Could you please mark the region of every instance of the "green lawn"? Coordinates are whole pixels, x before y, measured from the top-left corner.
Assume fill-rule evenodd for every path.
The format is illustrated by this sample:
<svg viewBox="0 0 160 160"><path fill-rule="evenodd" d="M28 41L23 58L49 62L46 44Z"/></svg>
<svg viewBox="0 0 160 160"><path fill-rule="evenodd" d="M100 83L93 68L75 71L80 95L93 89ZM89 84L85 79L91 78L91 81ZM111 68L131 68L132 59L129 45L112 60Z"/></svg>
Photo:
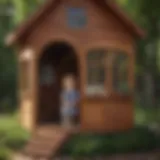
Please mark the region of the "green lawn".
<svg viewBox="0 0 160 160"><path fill-rule="evenodd" d="M7 160L11 159L9 157L12 153L13 152L18 150L24 145L27 140L29 136L29 134L21 128L18 122L18 120L17 116L13 115L1 115L0 118L0 160Z"/></svg>

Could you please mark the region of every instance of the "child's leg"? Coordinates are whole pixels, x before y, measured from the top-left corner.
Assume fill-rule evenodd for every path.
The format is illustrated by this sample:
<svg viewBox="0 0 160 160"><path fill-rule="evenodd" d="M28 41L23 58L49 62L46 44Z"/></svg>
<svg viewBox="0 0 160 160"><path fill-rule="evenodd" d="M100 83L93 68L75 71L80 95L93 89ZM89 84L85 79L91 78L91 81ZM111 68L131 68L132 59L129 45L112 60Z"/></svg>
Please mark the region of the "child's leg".
<svg viewBox="0 0 160 160"><path fill-rule="evenodd" d="M68 128L74 126L73 119L71 116L65 115L66 116L62 116L62 124L63 126Z"/></svg>
<svg viewBox="0 0 160 160"><path fill-rule="evenodd" d="M66 113L64 112L66 112L64 107L61 107L60 118L61 116L61 124L64 125L65 125L66 121Z"/></svg>
<svg viewBox="0 0 160 160"><path fill-rule="evenodd" d="M68 119L66 115L62 115L61 118L61 123L64 127L65 126L68 124Z"/></svg>
<svg viewBox="0 0 160 160"><path fill-rule="evenodd" d="M75 125L77 124L78 120L78 108L76 107L73 108L72 117L72 124Z"/></svg>
<svg viewBox="0 0 160 160"><path fill-rule="evenodd" d="M66 107L64 108L62 108L61 113L61 124L65 127L70 127L72 123L72 120L70 114L70 110Z"/></svg>

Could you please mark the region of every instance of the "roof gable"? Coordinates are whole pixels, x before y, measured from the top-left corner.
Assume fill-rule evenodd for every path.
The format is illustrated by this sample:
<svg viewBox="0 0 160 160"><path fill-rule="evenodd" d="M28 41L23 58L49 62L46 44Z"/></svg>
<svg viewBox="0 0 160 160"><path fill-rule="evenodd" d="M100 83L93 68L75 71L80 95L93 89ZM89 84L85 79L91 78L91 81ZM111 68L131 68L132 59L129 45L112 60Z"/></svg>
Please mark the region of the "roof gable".
<svg viewBox="0 0 160 160"><path fill-rule="evenodd" d="M142 38L145 35L143 30L137 25L136 25L135 21L134 23L132 19L131 21L131 17L130 19L125 12L112 0L101 0L97 1L95 0L95 1L98 5L98 2L100 6L101 4L101 7L105 10L107 9L111 11L111 13L121 21L131 32L137 36Z"/></svg>
<svg viewBox="0 0 160 160"><path fill-rule="evenodd" d="M17 30L7 36L6 40L6 44L9 45L15 44L19 42L22 38L30 34L39 23L52 11L60 4L61 0L48 0L33 16L23 23L21 25ZM90 0L97 4L97 6L101 7L104 11L108 9L116 18L120 20L121 24L122 22L132 34L139 37L143 37L144 36L144 32L134 23L130 20L122 10L112 1L112 2L109 0L98 0L100 1L94 0Z"/></svg>

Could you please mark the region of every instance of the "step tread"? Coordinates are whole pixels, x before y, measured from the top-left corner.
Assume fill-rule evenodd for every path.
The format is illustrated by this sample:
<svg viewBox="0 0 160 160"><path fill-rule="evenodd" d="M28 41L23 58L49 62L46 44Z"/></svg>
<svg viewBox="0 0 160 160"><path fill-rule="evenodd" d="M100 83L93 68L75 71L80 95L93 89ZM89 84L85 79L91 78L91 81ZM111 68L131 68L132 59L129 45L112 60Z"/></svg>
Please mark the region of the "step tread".
<svg viewBox="0 0 160 160"><path fill-rule="evenodd" d="M51 155L52 150L36 149L38 150L33 149L35 150L33 150L31 147L29 150L29 148L25 150L21 153L25 153L24 154L29 156L32 157L32 156L35 157L47 157Z"/></svg>
<svg viewBox="0 0 160 160"><path fill-rule="evenodd" d="M56 140L51 144L47 144L49 145L45 144L47 145L41 144L37 145L37 143L29 143L25 148L25 150L32 150L30 151L34 150L32 151L37 150L45 150L43 151L48 150L54 150L55 147L60 143L62 143L60 142L64 140L58 139Z"/></svg>
<svg viewBox="0 0 160 160"><path fill-rule="evenodd" d="M52 155L57 153L57 152L68 137L70 135L65 132L62 132L58 134L58 132L56 133L59 135L53 135L52 139L43 137L43 136L38 137L34 137L31 139L23 150L23 154L24 153L27 155L37 157L37 156L40 157L46 157L44 158L48 157L52 156Z"/></svg>
<svg viewBox="0 0 160 160"><path fill-rule="evenodd" d="M31 141L30 139L27 144L42 145L40 144L47 145L53 145L53 143L55 143L58 139L62 139L66 137L66 134L62 134L62 133L56 136L53 136L52 138L40 136L36 136L32 138L31 137Z"/></svg>

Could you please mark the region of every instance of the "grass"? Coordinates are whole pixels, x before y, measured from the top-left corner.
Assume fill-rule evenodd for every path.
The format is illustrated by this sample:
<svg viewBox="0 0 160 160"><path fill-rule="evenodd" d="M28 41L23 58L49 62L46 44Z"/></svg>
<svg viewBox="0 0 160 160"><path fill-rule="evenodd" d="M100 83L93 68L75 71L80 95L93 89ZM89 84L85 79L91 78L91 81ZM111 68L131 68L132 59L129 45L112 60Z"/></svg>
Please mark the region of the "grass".
<svg viewBox="0 0 160 160"><path fill-rule="evenodd" d="M11 158L9 158L12 153L18 150L25 144L29 137L29 135L26 131L21 128L19 122L18 124L18 120L17 116L13 115L1 115L0 118L0 160L7 160Z"/></svg>

